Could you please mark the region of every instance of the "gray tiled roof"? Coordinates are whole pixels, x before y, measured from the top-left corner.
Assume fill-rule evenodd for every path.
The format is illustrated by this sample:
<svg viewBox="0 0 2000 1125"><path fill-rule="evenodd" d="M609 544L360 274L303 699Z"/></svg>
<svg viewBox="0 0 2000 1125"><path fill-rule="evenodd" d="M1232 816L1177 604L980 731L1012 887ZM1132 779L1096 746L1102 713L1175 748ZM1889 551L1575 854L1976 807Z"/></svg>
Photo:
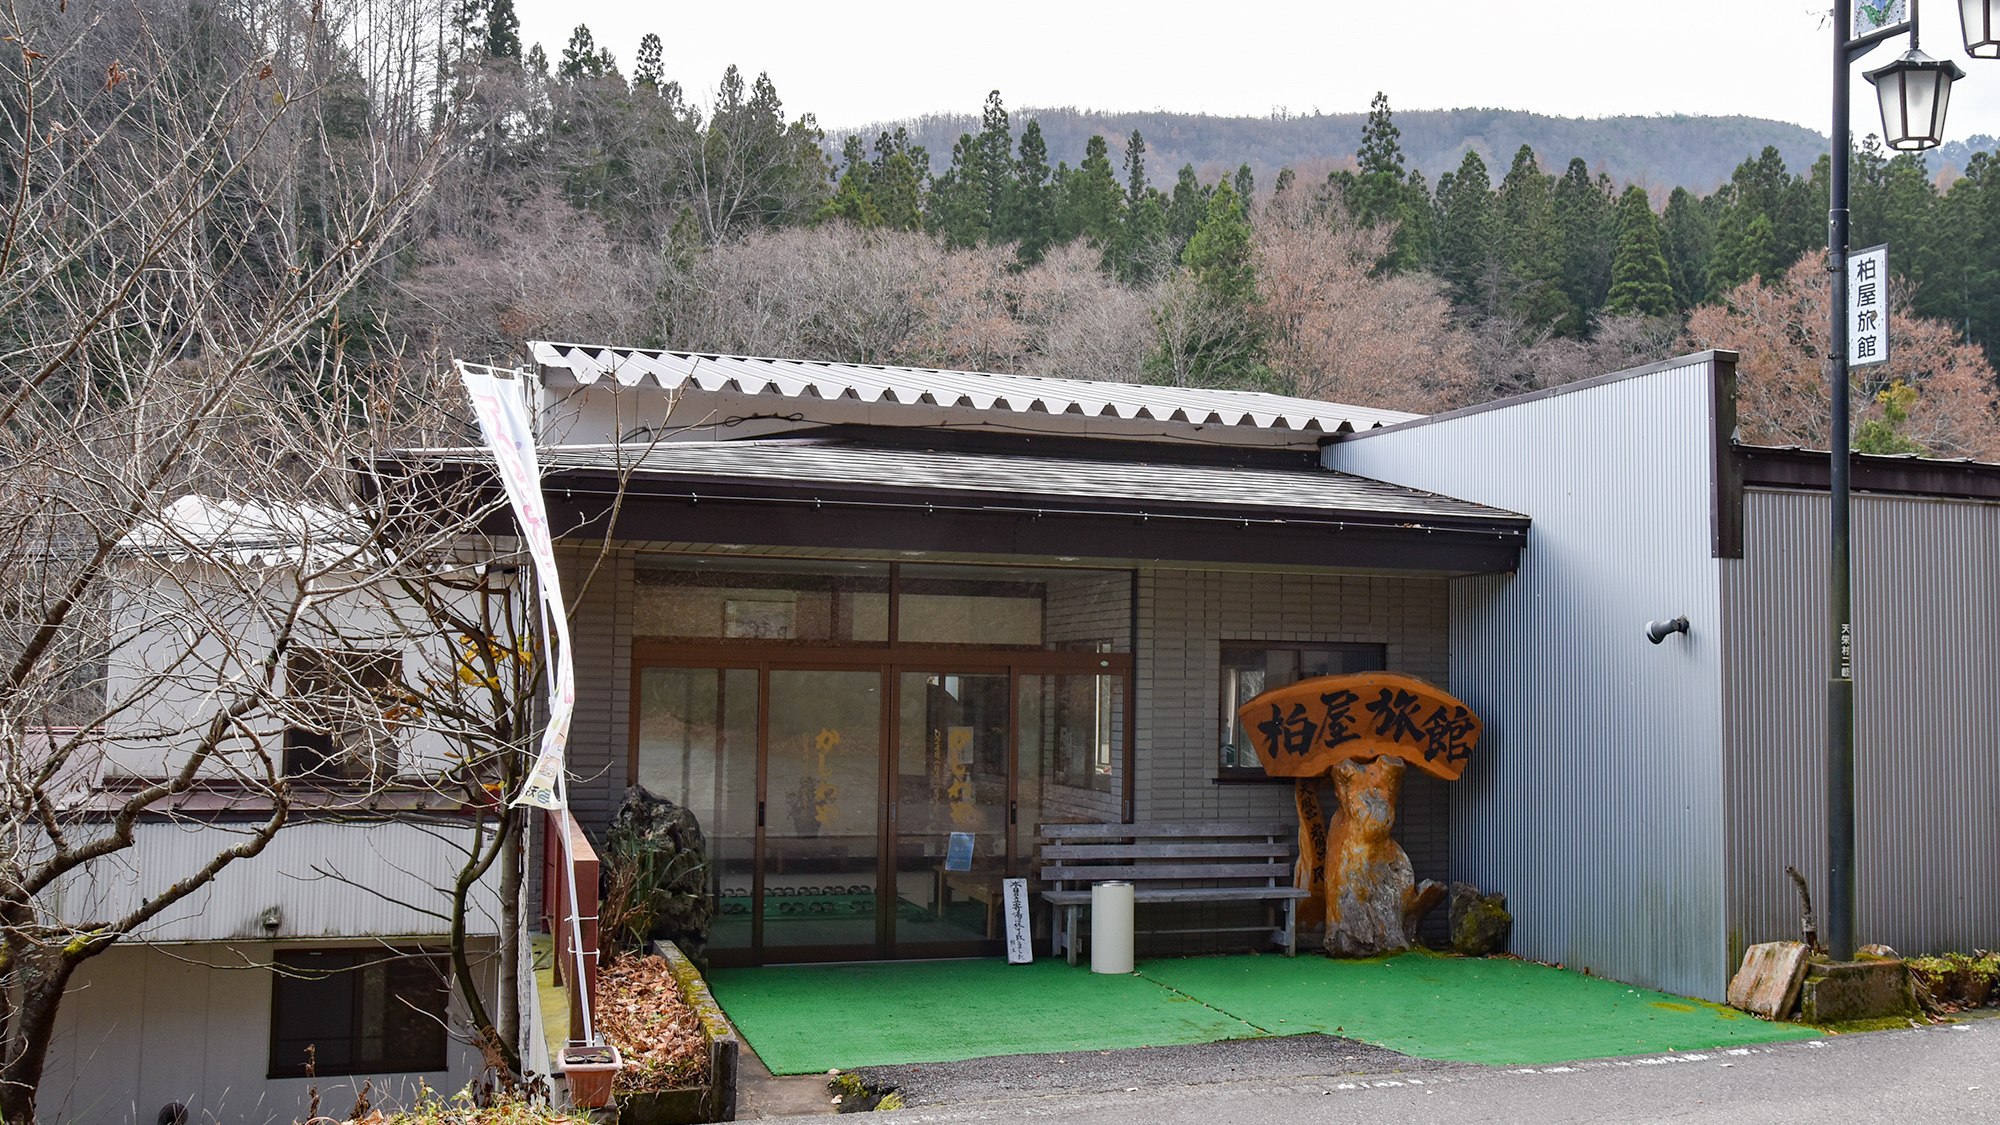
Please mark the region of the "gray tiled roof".
<svg viewBox="0 0 2000 1125"><path fill-rule="evenodd" d="M1506 511L1344 473L1309 468L1287 469L1161 462L1129 462L886 447L808 439L662 444L649 450L603 446L544 447L541 454L544 471L556 475L566 470L615 471L621 463L648 477L802 487L892 489L926 493L991 494L1031 509L1038 500L1073 505L1098 502L1122 508L1150 504L1322 514L1350 513L1376 517L1527 524L1526 518Z"/></svg>

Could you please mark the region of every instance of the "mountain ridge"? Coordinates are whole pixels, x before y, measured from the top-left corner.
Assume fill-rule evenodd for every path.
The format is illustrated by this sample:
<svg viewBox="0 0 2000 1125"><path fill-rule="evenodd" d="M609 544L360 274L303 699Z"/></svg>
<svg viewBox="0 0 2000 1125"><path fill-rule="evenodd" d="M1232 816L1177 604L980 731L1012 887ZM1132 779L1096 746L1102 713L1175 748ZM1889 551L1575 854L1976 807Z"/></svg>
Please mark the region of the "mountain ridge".
<svg viewBox="0 0 2000 1125"><path fill-rule="evenodd" d="M1567 118L1495 107L1397 111L1395 116L1408 166L1423 172L1433 185L1441 175L1457 168L1466 149L1477 150L1496 184L1523 143L1534 149L1545 171L1559 172L1575 156L1620 183L1635 182L1652 189L1684 186L1703 195L1727 180L1733 168L1768 145L1776 147L1794 172L1802 172L1830 148L1826 136L1793 123L1743 116L1656 115ZM1169 186L1180 167L1191 163L1207 182L1248 162L1260 184L1268 184L1280 168L1289 166L1305 177L1352 165L1366 112L1242 117L1158 111L1103 111L1066 106L1027 108L1011 111L1016 136L1030 118L1038 119L1052 162L1079 163L1090 135L1105 135L1116 164L1122 157L1126 137L1137 128L1147 141L1148 177L1154 184ZM978 113L938 113L826 131L830 149L852 133L871 143L878 133L903 127L931 153L934 173L948 166L952 146L961 134L979 131Z"/></svg>

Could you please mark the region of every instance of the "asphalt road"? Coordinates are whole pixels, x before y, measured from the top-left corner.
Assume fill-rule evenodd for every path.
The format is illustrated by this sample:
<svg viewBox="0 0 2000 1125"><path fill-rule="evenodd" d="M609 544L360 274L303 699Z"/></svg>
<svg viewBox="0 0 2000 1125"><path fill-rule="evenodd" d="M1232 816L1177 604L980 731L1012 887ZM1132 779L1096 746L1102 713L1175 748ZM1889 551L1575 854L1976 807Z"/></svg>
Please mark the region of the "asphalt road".
<svg viewBox="0 0 2000 1125"><path fill-rule="evenodd" d="M985 1060L918 1068L873 1068L867 1075L879 1083L895 1076L914 1106L874 1116L885 1125L1053 1119L1090 1125L1296 1125L1301 1122L1476 1123L1660 1122L1843 1125L1850 1122L2000 1122L2000 1019L1737 1048L1598 1060L1535 1068L1485 1067L1414 1060L1347 1041L1317 1036L1195 1049L1165 1049Z"/></svg>

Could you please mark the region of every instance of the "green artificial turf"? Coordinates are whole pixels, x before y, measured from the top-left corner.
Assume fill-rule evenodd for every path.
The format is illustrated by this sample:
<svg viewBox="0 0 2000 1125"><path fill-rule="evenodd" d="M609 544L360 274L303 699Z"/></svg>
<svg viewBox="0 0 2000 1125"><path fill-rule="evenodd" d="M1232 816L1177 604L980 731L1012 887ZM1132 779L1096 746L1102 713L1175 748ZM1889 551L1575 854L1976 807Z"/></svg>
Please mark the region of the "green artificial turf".
<svg viewBox="0 0 2000 1125"><path fill-rule="evenodd" d="M1262 1031L1136 975L1098 975L1056 959L1015 966L998 959L716 969L707 976L717 1000L771 1072L779 1074L812 1073L870 1065L945 1061L999 1055L1195 1043L1260 1036Z"/></svg>
<svg viewBox="0 0 2000 1125"><path fill-rule="evenodd" d="M1811 1028L1762 1021L1732 1009L1537 964L1505 959L1466 959L1415 954L1367 961L1337 961L1318 956L1194 958L1143 963L1142 974L1275 1035L1322 1032L1353 1038L1418 1057L1488 1064L1535 1065L1594 1057L1708 1049L1815 1036Z"/></svg>
<svg viewBox="0 0 2000 1125"><path fill-rule="evenodd" d="M1370 961L1337 961L1314 955L1207 957L1143 962L1137 975L1102 976L1052 959L1015 967L996 959L715 970L709 978L719 1002L770 1070L782 1074L1014 1054L1106 1049L1322 1032L1353 1038L1418 1057L1488 1064L1535 1065L1595 1057L1709 1049L1816 1035L1800 1025L1768 1023L1720 1006L1521 961L1440 957L1417 953Z"/></svg>

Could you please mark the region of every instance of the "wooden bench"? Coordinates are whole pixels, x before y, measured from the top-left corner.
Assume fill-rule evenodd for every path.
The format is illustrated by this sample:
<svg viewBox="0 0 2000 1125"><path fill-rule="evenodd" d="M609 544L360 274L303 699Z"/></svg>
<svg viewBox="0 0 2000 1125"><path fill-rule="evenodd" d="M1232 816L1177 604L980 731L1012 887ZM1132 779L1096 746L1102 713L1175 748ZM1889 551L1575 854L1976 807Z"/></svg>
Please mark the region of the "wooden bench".
<svg viewBox="0 0 2000 1125"><path fill-rule="evenodd" d="M1295 919L1297 902L1310 894L1294 885L1293 854L1298 832L1296 823L1269 821L1042 824L1040 879L1052 885L1040 896L1054 907L1053 951L1065 952L1070 965L1078 963L1078 915L1090 905L1092 883L1114 880L1133 881L1135 903L1263 903L1282 908L1282 926L1274 919L1264 927L1218 926L1143 931L1149 933L1264 932L1291 957L1296 952Z"/></svg>

